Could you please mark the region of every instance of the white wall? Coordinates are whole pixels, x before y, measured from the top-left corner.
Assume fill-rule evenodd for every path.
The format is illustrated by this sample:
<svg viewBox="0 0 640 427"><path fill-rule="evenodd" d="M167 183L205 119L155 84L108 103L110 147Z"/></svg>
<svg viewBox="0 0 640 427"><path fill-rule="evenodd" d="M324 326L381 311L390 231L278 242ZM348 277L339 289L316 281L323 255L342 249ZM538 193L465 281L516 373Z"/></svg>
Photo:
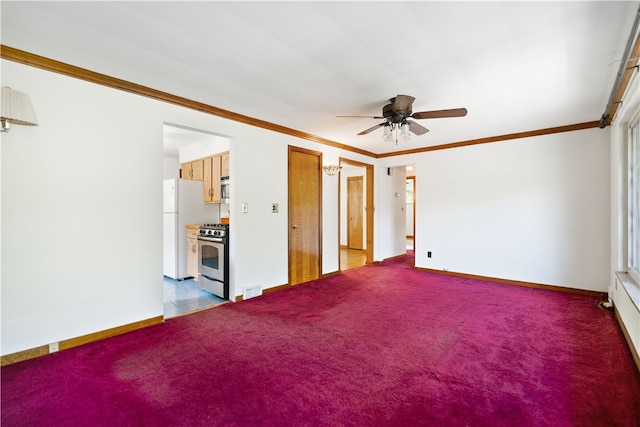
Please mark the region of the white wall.
<svg viewBox="0 0 640 427"><path fill-rule="evenodd" d="M2 84L26 92L31 96L40 124L36 127L16 127L2 137L2 277L2 355L163 315L162 258L162 181L168 168L162 153L162 129L165 122L231 137L230 162L233 177L230 228L231 296L241 295L244 287L259 284L264 288L282 285L288 282L287 199L287 146L292 145L322 151L325 163L336 163L340 156L371 163L371 159L348 152L78 80L8 61L2 60ZM338 271L338 180L323 174L323 273ZM239 214L241 202L249 202L249 213ZM280 214L272 214L270 205L275 202L280 204Z"/></svg>
<svg viewBox="0 0 640 427"><path fill-rule="evenodd" d="M414 206L413 202L408 202L410 203L406 203L406 223L405 228L406 236L409 237L413 237L413 220L414 216L413 212L414 210Z"/></svg>
<svg viewBox="0 0 640 427"><path fill-rule="evenodd" d="M597 129L587 130L430 152L416 158L418 187L416 197L416 266L421 267L597 291L606 291L609 280L609 157L608 132ZM427 251L432 251L433 258L426 258Z"/></svg>
<svg viewBox="0 0 640 427"><path fill-rule="evenodd" d="M404 164L417 164L416 262L418 266L586 289L605 290L609 279L609 152L606 132L592 130L375 160L364 156L261 129L2 60L2 84L30 94L40 122L38 127L16 127L1 140L2 272L2 355L162 315L161 183L166 165L162 156L162 127L165 122L230 136L231 192L231 296L241 295L243 287L259 285L268 289L288 282L287 253L287 146L294 145L323 152L323 164L337 164L340 157L374 165L374 260L379 261L405 252L405 218L402 208L405 183ZM323 274L339 271L338 179L323 174ZM271 202L280 204L280 214L271 214ZM240 214L241 202L249 203L249 213ZM89 232L96 224L104 231L95 236ZM434 258L426 260L426 250L434 251ZM399 167L388 177L386 167Z"/></svg>
<svg viewBox="0 0 640 427"><path fill-rule="evenodd" d="M231 236L237 236L230 247L234 254L231 258L235 265L231 271L235 273L236 295L241 295L244 287L261 286L263 289L288 283L288 195L287 166L288 146L277 133L271 133L254 138L237 137L232 144L231 168L232 172L231 189ZM279 203L279 214L272 213L272 203ZM248 213L241 213L241 203L248 203Z"/></svg>
<svg viewBox="0 0 640 427"><path fill-rule="evenodd" d="M191 144L181 148L179 151L179 162L180 164L200 159L224 152L229 151L230 147L230 139L225 137L214 135L206 135L207 141Z"/></svg>
<svg viewBox="0 0 640 427"><path fill-rule="evenodd" d="M180 171L181 165L178 158L168 157L163 157L163 179L180 178Z"/></svg>
<svg viewBox="0 0 640 427"><path fill-rule="evenodd" d="M162 314L162 282L161 183L163 177L162 126L153 115L152 101L88 83L63 77L2 60L2 83L30 94L39 120L38 127L16 127L2 137L2 246L2 354L9 353L157 316Z"/></svg>
<svg viewBox="0 0 640 427"><path fill-rule="evenodd" d="M376 226L375 237L377 244L374 243L374 260L383 260L407 253L406 252L406 217L405 213L406 205L405 191L406 187L406 170L404 166L392 167L392 174L388 175L386 167L377 167L375 171L376 182L375 186L376 192L375 213L378 218L373 220Z"/></svg>

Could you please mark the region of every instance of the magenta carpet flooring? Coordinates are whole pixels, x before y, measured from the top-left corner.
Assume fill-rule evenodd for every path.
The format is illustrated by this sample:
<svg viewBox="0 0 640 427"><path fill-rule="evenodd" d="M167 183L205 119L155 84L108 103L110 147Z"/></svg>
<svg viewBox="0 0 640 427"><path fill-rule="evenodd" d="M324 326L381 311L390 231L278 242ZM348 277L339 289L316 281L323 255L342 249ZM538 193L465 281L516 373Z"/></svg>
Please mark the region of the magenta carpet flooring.
<svg viewBox="0 0 640 427"><path fill-rule="evenodd" d="M2 368L1 426L560 426L640 426L640 378L613 314L597 308L595 299L583 296L451 277L412 270L409 258L350 270L338 275L235 304L228 304L164 322L160 325Z"/></svg>

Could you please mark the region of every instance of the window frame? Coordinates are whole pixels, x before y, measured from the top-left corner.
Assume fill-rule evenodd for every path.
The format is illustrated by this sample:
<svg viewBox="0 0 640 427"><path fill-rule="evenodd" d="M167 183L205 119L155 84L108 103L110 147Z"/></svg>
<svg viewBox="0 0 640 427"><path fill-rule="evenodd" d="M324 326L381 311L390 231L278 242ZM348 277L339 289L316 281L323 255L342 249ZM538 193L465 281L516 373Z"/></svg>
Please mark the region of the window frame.
<svg viewBox="0 0 640 427"><path fill-rule="evenodd" d="M636 112L633 118L629 123L628 127L627 148L627 224L626 237L627 243L626 247L627 251L627 272L636 283L640 283L640 112Z"/></svg>

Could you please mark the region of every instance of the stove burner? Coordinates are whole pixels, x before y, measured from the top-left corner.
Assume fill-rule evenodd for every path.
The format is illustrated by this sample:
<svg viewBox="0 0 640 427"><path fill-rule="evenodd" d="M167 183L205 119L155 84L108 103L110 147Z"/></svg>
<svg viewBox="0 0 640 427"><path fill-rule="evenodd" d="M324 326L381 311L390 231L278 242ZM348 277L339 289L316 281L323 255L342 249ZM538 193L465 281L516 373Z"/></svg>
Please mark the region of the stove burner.
<svg viewBox="0 0 640 427"><path fill-rule="evenodd" d="M228 224L204 224L199 227L199 235L202 236L211 237L224 238L228 231Z"/></svg>

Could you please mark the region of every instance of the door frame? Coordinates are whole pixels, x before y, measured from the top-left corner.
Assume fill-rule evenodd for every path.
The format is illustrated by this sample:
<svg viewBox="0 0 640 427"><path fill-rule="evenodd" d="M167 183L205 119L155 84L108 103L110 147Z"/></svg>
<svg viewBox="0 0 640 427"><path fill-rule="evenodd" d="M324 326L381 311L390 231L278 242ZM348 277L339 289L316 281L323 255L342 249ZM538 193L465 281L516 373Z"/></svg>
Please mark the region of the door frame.
<svg viewBox="0 0 640 427"><path fill-rule="evenodd" d="M366 238L366 264L373 264L374 244L374 212L375 208L374 203L374 165L357 161L346 158L339 157L339 165L345 164L358 167L364 167L366 176L365 187L365 192ZM343 208L341 202L341 186L339 183L338 190L338 236L341 235L340 223L341 211ZM340 239L338 239L337 249L340 254ZM342 269L340 258L338 256L340 272ZM339 173L339 181L341 184L341 176Z"/></svg>
<svg viewBox="0 0 640 427"><path fill-rule="evenodd" d="M408 180L412 180L413 188L413 202L412 206L413 212L412 219L413 217L413 222L412 226L413 230L413 249L415 253L416 241L416 216L415 218L416 210L416 180L415 173L411 174L413 175L407 175L405 179Z"/></svg>

